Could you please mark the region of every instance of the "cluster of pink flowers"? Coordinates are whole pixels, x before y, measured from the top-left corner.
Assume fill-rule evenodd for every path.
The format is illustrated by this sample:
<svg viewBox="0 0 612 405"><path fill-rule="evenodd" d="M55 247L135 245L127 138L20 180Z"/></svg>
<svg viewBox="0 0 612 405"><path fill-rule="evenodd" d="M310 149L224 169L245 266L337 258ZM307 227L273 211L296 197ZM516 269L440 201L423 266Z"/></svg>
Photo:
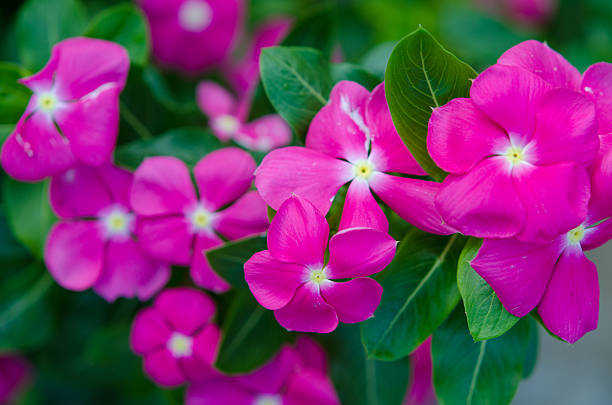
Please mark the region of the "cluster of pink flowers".
<svg viewBox="0 0 612 405"><path fill-rule="evenodd" d="M486 239L472 266L491 285L507 310L517 316L523 316L537 307L544 324L554 333L572 343L597 326L599 294L596 267L582 252L601 245L611 238L612 156L610 136L612 132L612 65L603 62L593 65L582 75L561 56L546 45L536 41L527 41L510 49L500 57L497 64L486 70L474 80L469 98L455 99L434 111L429 123L428 150L437 165L449 173L436 198L436 206L446 223L463 233Z"/></svg>

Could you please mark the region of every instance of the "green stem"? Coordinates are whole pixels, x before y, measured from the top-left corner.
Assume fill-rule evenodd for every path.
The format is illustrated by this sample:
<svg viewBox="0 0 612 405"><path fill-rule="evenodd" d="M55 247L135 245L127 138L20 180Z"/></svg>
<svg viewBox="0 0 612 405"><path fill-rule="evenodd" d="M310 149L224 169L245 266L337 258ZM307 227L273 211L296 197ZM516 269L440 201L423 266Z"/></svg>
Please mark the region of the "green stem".
<svg viewBox="0 0 612 405"><path fill-rule="evenodd" d="M39 301L53 284L53 280L49 274L46 271L29 291L0 314L0 325L7 325L20 316Z"/></svg>
<svg viewBox="0 0 612 405"><path fill-rule="evenodd" d="M141 138L146 140L154 138L152 134L143 124L132 112L126 104L120 99L120 112L121 116L132 128Z"/></svg>

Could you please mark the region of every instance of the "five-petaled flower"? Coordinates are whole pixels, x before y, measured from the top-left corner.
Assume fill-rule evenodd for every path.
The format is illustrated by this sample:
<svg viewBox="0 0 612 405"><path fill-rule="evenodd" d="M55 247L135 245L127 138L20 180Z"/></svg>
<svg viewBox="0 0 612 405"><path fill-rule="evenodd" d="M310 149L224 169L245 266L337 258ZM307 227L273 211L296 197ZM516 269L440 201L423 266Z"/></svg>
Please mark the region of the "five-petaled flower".
<svg viewBox="0 0 612 405"><path fill-rule="evenodd" d="M139 219L136 231L140 245L153 257L178 265L190 265L192 279L199 286L218 292L229 290L229 284L213 271L204 255L205 251L223 244L223 239L234 240L265 232L268 226L267 210L265 204L255 191L250 191L255 165L253 158L246 152L238 148L224 148L208 154L197 163L193 171L199 192L197 197L187 165L175 157L152 157L145 160L136 171L131 196L131 203Z"/></svg>
<svg viewBox="0 0 612 405"><path fill-rule="evenodd" d="M168 265L148 256L135 241L133 233L137 220L130 206L129 197L133 177L131 173L109 164L95 168L90 166L78 166L52 178L50 189L51 207L62 220L53 227L48 236L45 251L45 261L52 276L64 288L80 291L93 287L95 291L110 302L119 297L137 297L145 301L163 287L169 279L170 270Z"/></svg>
<svg viewBox="0 0 612 405"><path fill-rule="evenodd" d="M119 94L124 87L129 67L128 54L124 48L112 42L88 38L72 38L62 41L53 47L50 60L41 71L19 81L34 92L22 117L2 148L1 160L4 170L14 178L24 181L35 181L58 174L80 163L95 166L107 163L110 159L117 138L119 117Z"/></svg>
<svg viewBox="0 0 612 405"><path fill-rule="evenodd" d="M219 374L212 366L216 358L220 336L219 328L211 322L215 312L215 304L207 295L200 291L190 288L182 287L164 290L156 298L152 307L146 308L139 312L133 322L130 338L131 346L134 352L144 357L144 371L158 384L164 386L176 386L189 381L200 381Z"/></svg>
<svg viewBox="0 0 612 405"><path fill-rule="evenodd" d="M256 300L267 309L274 310L276 319L286 329L294 331L327 333L336 329L339 321L347 323L361 322L371 317L380 303L382 288L376 281L368 276L383 270L393 259L398 242L382 231L366 228L351 228L339 232L329 240L329 262L325 262L325 255L328 244L329 226L324 217L309 201L296 196L292 196L283 203L272 221L267 235L268 249L255 254L245 264L245 279ZM345 279L352 279L348 281L333 281Z"/></svg>

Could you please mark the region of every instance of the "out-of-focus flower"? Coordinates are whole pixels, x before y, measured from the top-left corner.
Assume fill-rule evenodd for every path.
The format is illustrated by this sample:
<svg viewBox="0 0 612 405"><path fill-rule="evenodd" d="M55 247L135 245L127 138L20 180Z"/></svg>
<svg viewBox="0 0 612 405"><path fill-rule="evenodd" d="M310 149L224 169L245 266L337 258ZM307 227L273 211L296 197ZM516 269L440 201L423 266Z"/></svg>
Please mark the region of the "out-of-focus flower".
<svg viewBox="0 0 612 405"><path fill-rule="evenodd" d="M53 47L50 60L41 71L19 81L34 92L22 117L2 148L1 159L4 170L14 178L24 181L36 181L62 172L81 163L96 166L109 162L117 138L119 114L119 94L124 87L129 67L129 59L126 50L118 44L92 38L73 38L62 41Z"/></svg>
<svg viewBox="0 0 612 405"><path fill-rule="evenodd" d="M0 354L0 405L7 405L15 403L18 396L28 383L32 374L30 366L27 360L19 355L8 353Z"/></svg>
<svg viewBox="0 0 612 405"><path fill-rule="evenodd" d="M511 19L526 26L536 26L546 24L555 14L559 7L559 0L474 0L474 3L480 8L494 15Z"/></svg>
<svg viewBox="0 0 612 405"><path fill-rule="evenodd" d="M138 0L149 21L152 38L154 55L164 65L188 72L196 73L219 64L225 60L233 48L240 33L244 9L244 0Z"/></svg>
<svg viewBox="0 0 612 405"><path fill-rule="evenodd" d="M437 403L435 396L433 382L433 367L431 353L431 336L425 341L410 355L411 363L411 380L404 405L433 405Z"/></svg>
<svg viewBox="0 0 612 405"><path fill-rule="evenodd" d="M220 404L247 405L340 405L333 386L327 376L327 365L324 351L317 343L306 337L302 337L297 340L295 347L284 346L272 360L257 370L248 375L236 377L223 377L213 378L190 386L187 392L186 405L216 405Z"/></svg>
<svg viewBox="0 0 612 405"><path fill-rule="evenodd" d="M52 178L50 189L50 199L52 208L61 219L49 233L45 249L45 262L51 274L60 285L67 289L80 291L93 287L96 292L110 302L119 297L137 297L142 300L148 299L167 283L170 273L169 266L145 254L135 241L133 232L137 222L128 199L133 177L131 173L109 164L95 168L90 166L79 166Z"/></svg>
<svg viewBox="0 0 612 405"><path fill-rule="evenodd" d="M164 386L176 386L189 381L199 381L218 374L212 366L216 358L220 334L218 327L210 322L215 314L215 304L207 295L195 289L183 287L164 290L155 300L153 306L140 311L133 322L130 338L132 350L144 358L144 370L157 384Z"/></svg>
<svg viewBox="0 0 612 405"><path fill-rule="evenodd" d="M261 117L250 123L245 123L249 111L240 111L240 104L229 92L219 85L213 82L206 81L199 84L197 90L197 99L199 107L209 118L210 125L215 135L222 141L228 141L232 139L237 143L249 149L257 151L268 151L288 144L291 140L291 130L285 121L277 114L272 114Z"/></svg>
<svg viewBox="0 0 612 405"><path fill-rule="evenodd" d="M245 264L245 279L257 301L266 308L274 311L277 321L286 329L294 331L327 333L335 330L339 322L352 323L364 321L372 316L380 302L382 291L380 284L368 276L383 270L394 258L397 242L385 233L375 229L361 228L346 229L333 236L329 242L329 261L325 264L325 253L328 245L329 227L323 215L309 201L293 195L283 203L271 223L268 233L268 250L256 253ZM350 279L346 281L332 281Z"/></svg>
<svg viewBox="0 0 612 405"><path fill-rule="evenodd" d="M330 102L319 111L311 123L306 139L306 147L288 147L275 150L266 156L256 173L256 186L261 196L272 208L277 209L292 193L309 200L323 215L327 213L338 190L346 183L350 182L339 228L367 227L388 231L388 221L382 209L372 195L372 191L405 220L422 229L434 233L449 234L455 231L445 225L434 206L434 198L440 187L440 183L392 175L385 172L394 172L411 175L426 175L403 143L394 127L385 97L383 84L379 85L371 94L362 86L354 82L342 81L333 88L330 97Z"/></svg>
<svg viewBox="0 0 612 405"><path fill-rule="evenodd" d="M213 271L204 255L205 251L223 245L220 235L230 241L265 232L268 226L267 209L264 202L255 191L250 191L255 165L253 158L246 152L238 148L225 148L210 153L198 162L194 169L194 176L200 193L197 197L187 166L181 161L173 157L153 157L146 159L136 171L131 196L131 203L139 219L136 231L140 246L152 256L173 264L190 266L192 279L198 285L217 292L229 290L229 284Z"/></svg>

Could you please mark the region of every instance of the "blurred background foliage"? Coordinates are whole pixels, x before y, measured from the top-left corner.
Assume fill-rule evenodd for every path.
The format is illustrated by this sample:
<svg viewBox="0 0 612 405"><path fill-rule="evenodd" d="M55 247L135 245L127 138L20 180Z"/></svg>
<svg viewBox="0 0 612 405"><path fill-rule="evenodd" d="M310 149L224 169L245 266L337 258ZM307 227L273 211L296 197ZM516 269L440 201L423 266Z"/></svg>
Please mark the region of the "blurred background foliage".
<svg viewBox="0 0 612 405"><path fill-rule="evenodd" d="M40 261L44 237L54 220L46 199L47 184L18 184L1 173L0 197L0 352L17 351L27 356L36 369L36 380L23 397L23 404L182 404L182 391L157 389L142 373L140 359L129 352L128 337L132 317L143 304L126 298L110 304L91 292L77 293L64 290L53 282ZM346 61L359 64L382 79L388 55L397 40L422 25L435 35L445 46L478 70L492 64L505 49L527 38L545 40L581 70L600 60L612 61L612 0L561 0L557 11L548 24L528 27L500 14L494 15L476 7L470 0L249 0L247 33L267 19L276 16L292 16L296 22L284 44L316 47L330 58L339 55ZM16 83L16 79L43 67L53 44L69 36L86 35L112 39L129 44L132 65L127 86L121 97L122 116L117 156L118 162L134 168L145 155L175 154L193 165L207 150L219 147L213 137L206 136L211 144L201 144L207 121L195 105L195 86L202 77L186 77L159 69L148 57L149 44L145 23L138 11L126 13L112 25L99 23L102 16L129 2L118 0L3 0L0 9L0 141L12 131L29 98L29 91ZM259 116L272 110L260 85L252 115ZM186 270L176 270L170 285L190 283ZM243 52L248 41L243 39L236 52ZM219 323L226 315L220 304ZM221 78L213 72L206 77Z"/></svg>

